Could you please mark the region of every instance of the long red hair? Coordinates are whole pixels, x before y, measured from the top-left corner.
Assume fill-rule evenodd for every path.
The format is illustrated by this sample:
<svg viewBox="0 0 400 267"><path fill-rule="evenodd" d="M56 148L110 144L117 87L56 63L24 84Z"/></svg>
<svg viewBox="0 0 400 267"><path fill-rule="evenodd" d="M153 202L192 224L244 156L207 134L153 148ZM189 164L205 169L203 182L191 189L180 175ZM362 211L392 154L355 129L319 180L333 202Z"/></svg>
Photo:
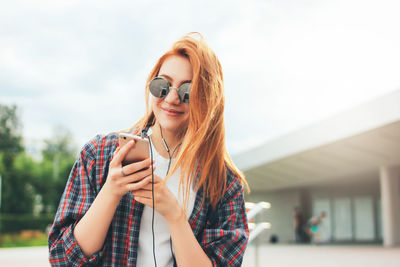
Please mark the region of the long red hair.
<svg viewBox="0 0 400 267"><path fill-rule="evenodd" d="M244 186L249 190L248 185L243 174L233 163L227 152L225 142L224 108L225 102L223 76L222 68L219 60L200 34L196 34L198 38L193 37L194 33L190 33L173 44L172 48L159 59L148 77L145 90L146 102L146 114L133 126L140 129L154 125L155 121L155 116L149 104L149 84L152 79L157 76L162 65L166 58L172 55L180 55L189 59L193 69L193 77L190 95L189 120L188 126L182 138L182 143L175 161L170 173L174 173L180 165L181 169L181 177L189 177L184 190L184 203L187 203L190 186L195 183L198 188L203 188L205 195L209 198L211 205L215 208L218 202L222 197L226 188L226 177L227 167L239 178ZM195 176L197 168L200 168L200 175ZM181 187L184 182L181 178ZM198 177L199 179L194 181Z"/></svg>

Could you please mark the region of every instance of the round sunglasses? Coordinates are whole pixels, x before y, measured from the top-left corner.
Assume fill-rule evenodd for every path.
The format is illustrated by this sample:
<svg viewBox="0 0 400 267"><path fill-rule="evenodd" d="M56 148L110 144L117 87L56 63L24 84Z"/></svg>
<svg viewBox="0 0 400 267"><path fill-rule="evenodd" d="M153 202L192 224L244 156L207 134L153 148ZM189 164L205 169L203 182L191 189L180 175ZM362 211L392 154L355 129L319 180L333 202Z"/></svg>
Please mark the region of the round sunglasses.
<svg viewBox="0 0 400 267"><path fill-rule="evenodd" d="M166 97L169 93L171 89L176 89L181 102L188 104L189 104L189 100L191 85L192 84L187 82L176 88L172 87L169 82L165 79L161 77L156 77L150 82L149 87L150 91L152 95L158 98L162 98Z"/></svg>

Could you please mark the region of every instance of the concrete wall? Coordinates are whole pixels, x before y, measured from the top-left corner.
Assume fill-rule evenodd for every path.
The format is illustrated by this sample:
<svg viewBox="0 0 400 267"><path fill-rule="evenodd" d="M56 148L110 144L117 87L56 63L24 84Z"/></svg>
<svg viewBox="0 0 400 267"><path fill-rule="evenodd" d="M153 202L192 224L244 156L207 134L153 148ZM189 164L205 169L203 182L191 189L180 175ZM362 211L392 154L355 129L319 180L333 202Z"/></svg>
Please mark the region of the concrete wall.
<svg viewBox="0 0 400 267"><path fill-rule="evenodd" d="M265 201L271 203L271 208L261 214L256 218L256 222L265 221L271 223L271 229L267 230L257 238L260 242L265 243L269 242L271 234L274 234L278 236L280 243L293 243L295 240L293 220L293 209L300 206L306 220L313 216L314 204L318 199L329 199L330 203L334 203L336 199L350 199L352 207L357 200L361 197L373 198L373 219L375 242L381 241L381 219L379 206L380 204L380 198L379 173L372 173L355 177L350 177L328 183L304 187L272 192L256 192L246 196L246 201L256 202ZM339 232L331 213L328 218L332 231L335 231L334 226ZM355 233L357 231L354 227L354 223L351 224L353 236L348 241L357 242ZM356 221L354 213L351 220ZM355 213L353 208L350 210Z"/></svg>
<svg viewBox="0 0 400 267"><path fill-rule="evenodd" d="M342 242L380 242L382 238L382 229L380 202L380 192L379 177L378 172L360 177L350 177L345 181L340 181L330 184L315 186L308 188L309 194L311 201L311 209L315 213L312 215L317 215L315 211L316 209L315 204L326 201L330 204L327 209L328 215L326 219L326 224L329 229L329 234L333 241ZM372 214L364 214L360 213L360 205L363 206L365 204L372 205ZM346 201L348 206L344 211L340 206L346 205ZM349 215L340 217L340 213L347 213ZM371 231L370 235L366 234L365 231Z"/></svg>

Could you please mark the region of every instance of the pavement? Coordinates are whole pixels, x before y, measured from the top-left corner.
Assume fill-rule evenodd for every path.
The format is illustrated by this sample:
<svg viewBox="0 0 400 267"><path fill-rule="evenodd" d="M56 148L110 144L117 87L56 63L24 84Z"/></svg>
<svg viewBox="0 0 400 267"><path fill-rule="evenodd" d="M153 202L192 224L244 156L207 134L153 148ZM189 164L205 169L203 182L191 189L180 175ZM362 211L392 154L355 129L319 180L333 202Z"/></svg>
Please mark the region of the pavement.
<svg viewBox="0 0 400 267"><path fill-rule="evenodd" d="M3 267L42 267L51 266L48 262L48 247L28 247L24 248L0 248L0 266Z"/></svg>
<svg viewBox="0 0 400 267"><path fill-rule="evenodd" d="M320 246L306 245L302 246L294 245L260 245L257 252L256 246L252 244L248 248L245 254L243 263L243 267L334 267L400 267L400 247L392 248L385 248L381 246ZM26 248L6 248L0 249L0 267L43 267L50 266L47 259L48 255L47 247L30 247Z"/></svg>
<svg viewBox="0 0 400 267"><path fill-rule="evenodd" d="M338 245L337 246L323 245L318 246L314 245L262 245L257 249L253 244L248 247L244 257L243 266L250 267L294 267L292 266L301 267L400 267L400 247L392 248L385 248L382 246L362 246L356 245L352 246Z"/></svg>

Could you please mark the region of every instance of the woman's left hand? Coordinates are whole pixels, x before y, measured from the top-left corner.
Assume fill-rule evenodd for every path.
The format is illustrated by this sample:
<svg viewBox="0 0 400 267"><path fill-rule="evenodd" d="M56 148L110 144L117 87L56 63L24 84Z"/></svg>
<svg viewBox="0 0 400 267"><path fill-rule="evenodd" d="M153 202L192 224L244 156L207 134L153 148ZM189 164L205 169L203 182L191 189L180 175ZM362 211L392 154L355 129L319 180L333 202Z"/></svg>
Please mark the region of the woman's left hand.
<svg viewBox="0 0 400 267"><path fill-rule="evenodd" d="M162 179L158 176L154 174L154 196L155 210L158 212L166 219L167 223L172 223L182 217L184 213L178 201L174 195L165 184ZM132 191L132 193L134 196L135 200L152 208L153 208L152 193L152 183L150 183L138 190Z"/></svg>

